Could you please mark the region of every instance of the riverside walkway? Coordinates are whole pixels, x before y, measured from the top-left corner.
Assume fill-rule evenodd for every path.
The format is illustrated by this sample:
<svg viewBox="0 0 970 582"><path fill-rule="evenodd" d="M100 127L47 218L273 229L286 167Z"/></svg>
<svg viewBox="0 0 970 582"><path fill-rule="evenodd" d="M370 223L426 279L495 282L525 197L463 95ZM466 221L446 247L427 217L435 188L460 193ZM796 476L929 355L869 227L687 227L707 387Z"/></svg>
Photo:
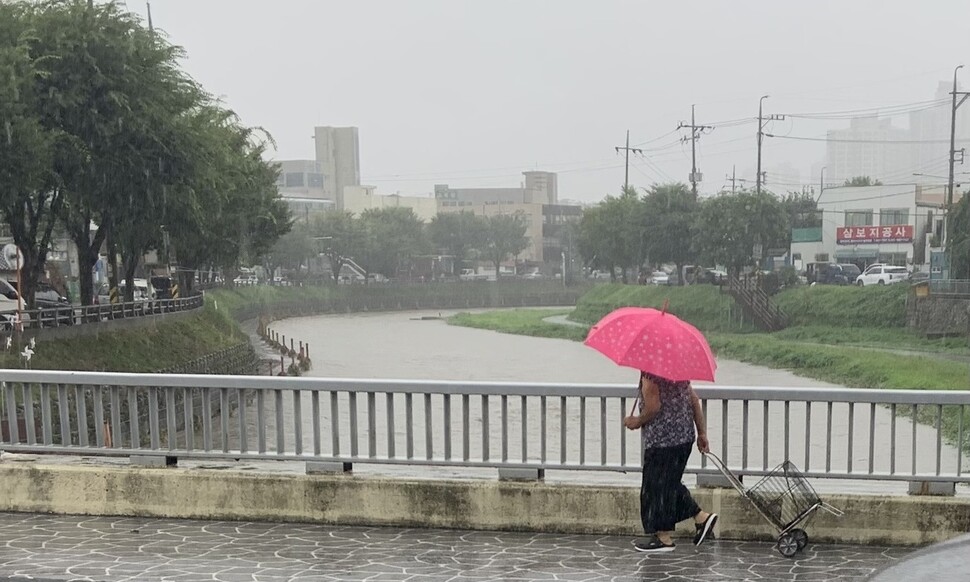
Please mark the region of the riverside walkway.
<svg viewBox="0 0 970 582"><path fill-rule="evenodd" d="M0 580L90 581L95 582L174 581L260 582L369 580L374 582L579 581L588 582L655 581L849 581L864 580L878 569L894 564L912 549L812 544L794 561L780 556L769 543L715 541L696 549L684 539L673 553L649 556L635 552L628 537L328 526L324 525L194 521L157 519L0 514Z"/></svg>

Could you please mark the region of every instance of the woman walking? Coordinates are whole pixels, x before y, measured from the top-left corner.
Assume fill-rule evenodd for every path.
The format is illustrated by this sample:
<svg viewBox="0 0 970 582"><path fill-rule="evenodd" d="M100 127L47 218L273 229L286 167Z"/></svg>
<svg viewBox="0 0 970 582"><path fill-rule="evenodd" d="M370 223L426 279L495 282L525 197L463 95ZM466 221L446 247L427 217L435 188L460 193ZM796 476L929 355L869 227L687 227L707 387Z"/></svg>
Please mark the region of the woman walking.
<svg viewBox="0 0 970 582"><path fill-rule="evenodd" d="M642 526L648 539L634 543L637 552L671 552L675 547L672 537L676 523L693 517L696 531L693 541L695 547L714 537L713 529L718 519L717 514L705 512L699 507L681 481L695 438L699 452L708 452L709 446L706 431L706 422L700 402L689 381L674 381L641 371L638 393L638 414L624 418L624 425L631 430L641 429L643 452L642 482L640 496Z"/></svg>

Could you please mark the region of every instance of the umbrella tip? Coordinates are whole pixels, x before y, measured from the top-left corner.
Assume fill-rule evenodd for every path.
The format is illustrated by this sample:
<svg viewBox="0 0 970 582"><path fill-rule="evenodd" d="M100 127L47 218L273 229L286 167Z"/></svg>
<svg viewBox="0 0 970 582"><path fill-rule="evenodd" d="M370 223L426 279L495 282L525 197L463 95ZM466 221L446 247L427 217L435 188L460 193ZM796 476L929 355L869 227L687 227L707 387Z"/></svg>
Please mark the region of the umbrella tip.
<svg viewBox="0 0 970 582"><path fill-rule="evenodd" d="M666 314L667 311L669 307L669 298L665 298L662 308L662 314Z"/></svg>

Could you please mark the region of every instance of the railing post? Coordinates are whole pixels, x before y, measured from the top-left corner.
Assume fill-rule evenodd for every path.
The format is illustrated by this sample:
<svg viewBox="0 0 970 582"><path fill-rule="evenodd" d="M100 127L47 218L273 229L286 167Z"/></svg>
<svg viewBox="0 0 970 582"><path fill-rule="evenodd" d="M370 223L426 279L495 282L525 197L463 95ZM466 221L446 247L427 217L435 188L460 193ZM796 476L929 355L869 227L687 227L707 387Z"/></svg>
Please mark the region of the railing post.
<svg viewBox="0 0 970 582"><path fill-rule="evenodd" d="M955 496L956 483L952 482L928 481L910 481L908 484L908 494L916 496Z"/></svg>

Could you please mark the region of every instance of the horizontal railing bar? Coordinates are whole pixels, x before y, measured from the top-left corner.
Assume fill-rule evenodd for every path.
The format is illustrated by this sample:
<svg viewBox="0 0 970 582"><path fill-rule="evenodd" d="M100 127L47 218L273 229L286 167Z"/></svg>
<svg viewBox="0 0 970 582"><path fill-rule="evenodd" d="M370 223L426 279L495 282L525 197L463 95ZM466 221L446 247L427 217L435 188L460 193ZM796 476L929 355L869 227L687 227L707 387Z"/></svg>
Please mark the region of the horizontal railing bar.
<svg viewBox="0 0 970 582"><path fill-rule="evenodd" d="M153 386L215 388L238 388L273 391L282 390L371 393L452 394L528 396L602 397L629 397L631 385L609 384L575 384L410 380L384 380L341 378L309 378L217 375L147 374L34 370L0 370L0 379L11 382L140 387ZM932 404L949 405L970 404L970 391L930 390L885 390L829 388L742 387L701 385L694 388L701 399L731 400L897 404Z"/></svg>
<svg viewBox="0 0 970 582"><path fill-rule="evenodd" d="M512 460L507 461L471 459L467 461L437 457L430 459L420 459L419 464L413 459L398 457L391 458L385 457L334 456L286 453L278 455L251 452L227 451L209 452L160 449L156 450L138 449L103 449L102 456L122 457L135 455L144 456L172 456L182 459L234 459L306 462L311 461L379 465L415 465L478 468L513 468L576 471L638 473L642 468L638 465L523 462ZM937 475L933 473L903 473L893 474L877 472L833 473L811 471L799 473L807 479L820 479L871 481L913 481L970 483L970 475ZM42 447L44 453L75 454L80 451L91 451L89 447ZM735 475L759 477L769 474L771 470L730 468ZM716 469L688 466L684 473L698 475L721 475ZM40 447L22 446L11 446L4 449L13 452L37 452Z"/></svg>

